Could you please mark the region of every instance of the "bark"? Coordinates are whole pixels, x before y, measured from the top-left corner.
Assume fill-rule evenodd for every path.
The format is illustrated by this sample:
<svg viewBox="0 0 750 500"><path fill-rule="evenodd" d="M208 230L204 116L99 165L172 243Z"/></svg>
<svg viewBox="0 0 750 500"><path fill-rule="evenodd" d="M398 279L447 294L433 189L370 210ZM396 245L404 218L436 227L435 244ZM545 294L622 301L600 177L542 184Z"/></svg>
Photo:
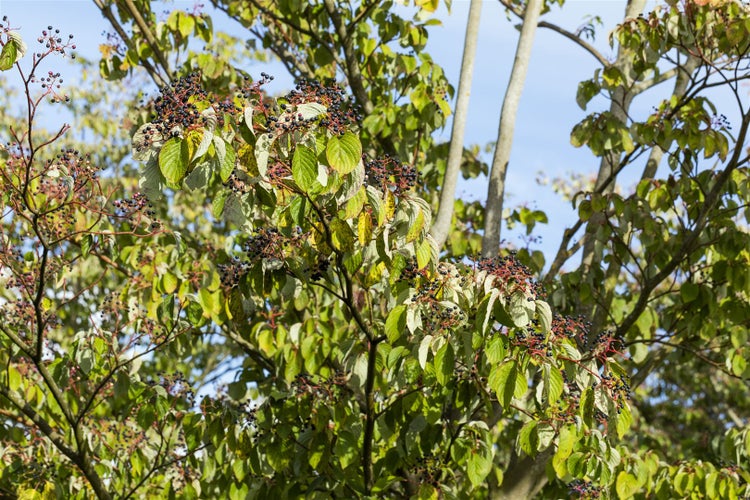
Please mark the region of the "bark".
<svg viewBox="0 0 750 500"><path fill-rule="evenodd" d="M602 244L595 236L598 228L604 224L606 216L604 213L594 213L590 218L585 228L586 235L581 263L584 281L591 279L597 282L591 275L601 266L602 252ZM601 160L594 189L596 191L606 195L615 190L617 173L615 169L619 164L621 159L620 155L604 155ZM623 123L627 123L628 113L634 94L631 88L620 86L612 92L609 112L617 119ZM645 10L646 0L628 0L625 12L625 19L636 17ZM627 50L620 45L614 66L619 68L626 76L629 72ZM594 307L593 303L581 303L577 313L586 317L593 318Z"/></svg>
<svg viewBox="0 0 750 500"><path fill-rule="evenodd" d="M452 131L446 169L440 195L439 206L435 221L431 229L431 233L439 249L443 247L451 228L457 179L459 174L464 146L464 135L466 126L479 28L482 0L471 0L467 23L463 55L458 87L458 93L455 112L453 118Z"/></svg>
<svg viewBox="0 0 750 500"><path fill-rule="evenodd" d="M485 229L482 242L482 257L494 257L499 253L505 183L518 108L526 78L533 42L543 5L543 0L529 0L526 7L509 83L506 92L502 107L497 142L490 174L486 208Z"/></svg>
<svg viewBox="0 0 750 500"><path fill-rule="evenodd" d="M554 447L551 447L532 458L527 456L520 458L515 454L506 472L502 483L497 491L494 491L491 497L494 500L506 500L529 499L534 497L542 488L547 483L546 468L546 464L550 460L554 453Z"/></svg>
<svg viewBox="0 0 750 500"><path fill-rule="evenodd" d="M673 94L679 99L683 98L687 90L687 88L693 74L700 64L700 58L689 56L684 65L677 68L677 74ZM660 147L656 146L652 149L641 179L647 179L654 178L655 174L664 152Z"/></svg>

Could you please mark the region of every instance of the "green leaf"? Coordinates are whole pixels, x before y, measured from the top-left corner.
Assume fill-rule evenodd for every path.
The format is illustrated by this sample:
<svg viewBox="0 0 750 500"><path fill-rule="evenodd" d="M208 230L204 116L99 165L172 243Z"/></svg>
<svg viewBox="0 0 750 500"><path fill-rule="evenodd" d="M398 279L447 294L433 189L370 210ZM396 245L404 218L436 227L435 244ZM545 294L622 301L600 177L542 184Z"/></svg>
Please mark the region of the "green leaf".
<svg viewBox="0 0 750 500"><path fill-rule="evenodd" d="M159 155L159 168L162 174L169 184L174 186L178 186L187 173L189 162L189 155L187 143L176 137L170 139L163 145Z"/></svg>
<svg viewBox="0 0 750 500"><path fill-rule="evenodd" d="M339 219L333 219L330 223L331 238L334 248L341 251L348 251L352 249L354 245L354 241L355 237L353 231L347 222Z"/></svg>
<svg viewBox="0 0 750 500"><path fill-rule="evenodd" d="M680 295L683 303L688 303L694 301L698 297L700 289L698 285L689 281L685 281L680 287Z"/></svg>
<svg viewBox="0 0 750 500"><path fill-rule="evenodd" d="M316 154L312 149L304 146L297 146L294 153L292 163L292 173L294 180L301 189L306 192L311 192L316 184L318 172Z"/></svg>
<svg viewBox="0 0 750 500"><path fill-rule="evenodd" d="M550 332L552 321L552 314L551 309L548 303L542 300L536 300L535 303L537 316L542 330L542 332L546 334Z"/></svg>
<svg viewBox="0 0 750 500"><path fill-rule="evenodd" d="M432 257L432 246L428 239L424 239L418 246L416 250L416 256L417 260L418 268L421 269L425 268L429 263Z"/></svg>
<svg viewBox="0 0 750 500"><path fill-rule="evenodd" d="M519 432L517 440L517 447L529 456L534 456L538 449L539 442L536 430L537 426L537 422L535 420L531 420L526 422Z"/></svg>
<svg viewBox="0 0 750 500"><path fill-rule="evenodd" d="M384 332L389 342L393 343L400 338L406 327L406 306L402 304L393 308L388 315L385 322Z"/></svg>
<svg viewBox="0 0 750 500"><path fill-rule="evenodd" d="M14 39L9 39L2 49L0 53L0 70L4 71L10 69L16 61L18 57L18 48L16 43Z"/></svg>
<svg viewBox="0 0 750 500"><path fill-rule="evenodd" d="M592 427L594 426L594 412L595 396L593 387L587 387L583 392L580 401L580 415L587 426Z"/></svg>
<svg viewBox="0 0 750 500"><path fill-rule="evenodd" d="M504 408L509 408L512 398L522 398L528 389L526 378L519 370L515 361L510 360L500 365L492 367L488 380L489 387L498 395L498 397L503 403Z"/></svg>
<svg viewBox="0 0 750 500"><path fill-rule="evenodd" d="M369 212L364 211L360 213L357 223L357 234L358 240L361 246L366 246L370 242L372 235L373 226L372 225L372 218Z"/></svg>
<svg viewBox="0 0 750 500"><path fill-rule="evenodd" d="M576 97L576 101L579 106L582 110L585 110L589 101L601 90L599 84L592 80L587 80L579 83L578 89Z"/></svg>
<svg viewBox="0 0 750 500"><path fill-rule="evenodd" d="M176 275L169 271L167 271L162 278L162 287L165 292L169 294L173 293L176 289L178 284L178 279Z"/></svg>
<svg viewBox="0 0 750 500"><path fill-rule="evenodd" d="M224 210L224 206L230 192L228 191L220 191L214 198L212 202L212 215L218 219L222 214Z"/></svg>
<svg viewBox="0 0 750 500"><path fill-rule="evenodd" d="M89 254L94 242L92 234L87 234L82 238L80 243L81 247L81 256L86 258Z"/></svg>
<svg viewBox="0 0 750 500"><path fill-rule="evenodd" d="M545 389L547 400L547 404L551 405L557 402L563 392L563 379L561 371L557 367L549 365L544 365L544 377Z"/></svg>
<svg viewBox="0 0 750 500"><path fill-rule="evenodd" d="M616 429L618 437L622 439L632 424L633 419L632 414L630 408L626 403L620 409L619 407L619 412L616 412Z"/></svg>
<svg viewBox="0 0 750 500"><path fill-rule="evenodd" d="M438 383L444 386L449 383L453 375L455 368L455 354L452 345L447 341L437 352L434 359L435 372Z"/></svg>
<svg viewBox="0 0 750 500"><path fill-rule="evenodd" d="M494 322L493 317L494 304L498 295L497 291L493 288L482 300L477 310L475 321L475 327L480 334L485 335Z"/></svg>
<svg viewBox="0 0 750 500"><path fill-rule="evenodd" d="M234 170L236 159L236 153L232 147L229 144L223 161L220 165L220 171L219 169L220 176L223 182L226 182L229 178Z"/></svg>
<svg viewBox="0 0 750 500"><path fill-rule="evenodd" d="M744 373L747 367L747 363L745 359L740 350L736 350L733 354L731 358L731 369L733 374L738 377L741 377Z"/></svg>
<svg viewBox="0 0 750 500"><path fill-rule="evenodd" d="M324 105L317 102L309 102L298 105L296 109L296 114L302 116L302 119L307 120L315 118L327 112L327 107Z"/></svg>
<svg viewBox="0 0 750 500"><path fill-rule="evenodd" d="M504 339L500 335L496 335L496 336L489 340L486 350L487 359L489 363L494 365L504 360L506 352Z"/></svg>
<svg viewBox="0 0 750 500"><path fill-rule="evenodd" d="M362 152L362 147L359 138L350 131L340 137L334 136L329 139L326 150L326 156L331 167L341 174L347 174L354 170L361 160Z"/></svg>
<svg viewBox="0 0 750 500"><path fill-rule="evenodd" d="M492 470L492 456L483 445L478 451L473 451L469 457L467 465L467 472L470 481L473 487L477 488L483 485L486 478Z"/></svg>
<svg viewBox="0 0 750 500"><path fill-rule="evenodd" d="M268 132L259 136L255 144L254 153L259 176L264 177L266 174L269 156L274 140L274 136Z"/></svg>
<svg viewBox="0 0 750 500"><path fill-rule="evenodd" d="M420 210L416 215L413 222L410 219L409 227L405 237L405 241L408 242L414 241L420 234L425 225L425 220L423 212Z"/></svg>
<svg viewBox="0 0 750 500"><path fill-rule="evenodd" d="M616 481L616 490L619 499L624 500L632 497L638 491L639 487L637 479L634 475L624 471L621 471L618 475Z"/></svg>

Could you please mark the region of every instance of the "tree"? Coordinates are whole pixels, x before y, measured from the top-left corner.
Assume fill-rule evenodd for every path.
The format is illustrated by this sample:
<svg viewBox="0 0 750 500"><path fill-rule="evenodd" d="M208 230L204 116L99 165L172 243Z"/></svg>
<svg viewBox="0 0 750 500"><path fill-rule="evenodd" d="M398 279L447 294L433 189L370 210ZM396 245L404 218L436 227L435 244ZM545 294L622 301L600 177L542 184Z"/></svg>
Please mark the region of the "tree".
<svg viewBox="0 0 750 500"><path fill-rule="evenodd" d="M41 64L73 47L50 27L40 36L41 52L24 57L25 44L6 19L0 30L0 70L18 72L27 109L24 118L3 122L7 144L0 152L2 192L3 343L0 388L1 487L11 495L82 497L212 497L504 496L509 498L577 496L736 497L747 491L747 420L748 232L747 132L750 120L739 84L748 78L749 9L733 1L672 3L642 17L629 17L612 32L619 58L608 64L583 37L541 20L607 64L577 90L582 108L599 92L613 99L613 109L590 115L574 128L570 140L601 158L601 181L572 197L579 215L548 270L530 248L475 260L483 227L482 207L456 200L454 225L443 248L428 234L442 184L449 145L436 145L431 132L444 124L452 91L441 70L423 50L435 2L419 2L413 21L396 14L389 2L214 2L214 7L237 21L283 61L300 83L287 96L269 96L263 89L270 76L254 79L231 62L235 51L205 13L176 10L160 22L147 1L127 0L116 5L96 0L105 18L120 37L100 62L101 73L115 85L142 69L161 89L143 105L128 98L132 158L142 165L129 167L116 140L92 156L63 129L49 134L37 126L40 106L66 102L54 72L39 82ZM633 116L621 102L675 76L674 92L646 117ZM734 131L708 98L716 88L735 96L740 123ZM112 129L84 112L97 98L97 86L71 103L86 125L104 137ZM620 171L641 166L645 174L631 194L614 187ZM560 272L577 249L588 244L592 256L573 271ZM474 177L485 170L479 159L467 149L461 171ZM509 217L531 229L542 215L519 209ZM508 3L510 15L524 13L525 3ZM579 244L570 244L579 229L586 231ZM660 154L668 159L660 179ZM117 166L117 176L97 167Z"/></svg>

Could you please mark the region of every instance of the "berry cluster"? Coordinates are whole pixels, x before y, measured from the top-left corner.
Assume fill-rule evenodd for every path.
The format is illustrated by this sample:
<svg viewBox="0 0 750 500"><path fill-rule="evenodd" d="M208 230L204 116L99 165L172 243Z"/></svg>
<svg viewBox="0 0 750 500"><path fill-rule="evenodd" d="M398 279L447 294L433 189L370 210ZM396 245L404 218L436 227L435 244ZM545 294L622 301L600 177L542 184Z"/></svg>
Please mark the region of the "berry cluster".
<svg viewBox="0 0 750 500"><path fill-rule="evenodd" d="M264 91L260 88L274 79L274 77L264 72L261 72L261 78L250 83L250 76L244 76L244 83L240 91L240 95L245 99L262 98L264 95Z"/></svg>
<svg viewBox="0 0 750 500"><path fill-rule="evenodd" d="M257 228L245 243L244 249L251 261L266 259L283 259L285 254L285 249L290 245L296 243L299 238L299 234L291 237L287 237L282 234L274 227L268 228Z"/></svg>
<svg viewBox="0 0 750 500"><path fill-rule="evenodd" d="M269 180L273 184L278 184L284 181L284 179L288 178L292 175L291 170L288 164L281 161L277 160L268 166L266 174Z"/></svg>
<svg viewBox="0 0 750 500"><path fill-rule="evenodd" d="M330 260L323 256L319 256L317 260L310 270L310 279L314 281L314 280L318 280L323 278L325 273L330 266Z"/></svg>
<svg viewBox="0 0 750 500"><path fill-rule="evenodd" d="M291 389L294 395L299 398L310 396L317 400L338 401L346 384L346 375L338 371L332 376L321 381L317 382L308 375L302 374L298 374L295 379L291 384Z"/></svg>
<svg viewBox="0 0 750 500"><path fill-rule="evenodd" d="M60 153L53 159L46 161L43 168L47 174L41 181L40 191L44 192L48 197L61 201L65 200L70 194L75 193L79 198L89 198L93 193L91 189L98 176L99 169L91 164L89 155L83 155L77 150L70 148L62 148Z"/></svg>
<svg viewBox="0 0 750 500"><path fill-rule="evenodd" d="M235 169L231 174L227 181L223 183L224 186L230 189L231 192L240 196L249 192L251 189L250 185L238 175L238 173Z"/></svg>
<svg viewBox="0 0 750 500"><path fill-rule="evenodd" d="M351 98L347 98L343 90L332 80L324 83L314 80L303 79L297 83L294 90L287 94L286 99L290 105L295 106L305 103L316 102L326 107L327 114L320 118L319 125L326 128L334 134L341 135L347 131L351 125L361 122L362 117L356 110ZM280 108L285 109L285 105L281 104Z"/></svg>
<svg viewBox="0 0 750 500"><path fill-rule="evenodd" d="M411 287L415 286L418 278L422 278L423 279L427 278L427 268L419 270L416 257L411 257L406 263L399 276L399 280L406 280Z"/></svg>
<svg viewBox="0 0 750 500"><path fill-rule="evenodd" d="M247 272L249 268L249 264L245 262L241 261L234 256L229 263L216 265L220 276L222 288L229 289L236 287L242 278Z"/></svg>
<svg viewBox="0 0 750 500"><path fill-rule="evenodd" d="M159 229L161 225L159 221L155 218L156 212L144 193L136 192L131 199L115 200L113 203L116 211L114 216L127 219L132 225L138 225L142 220L144 216L149 218L150 223L149 228L153 231Z"/></svg>
<svg viewBox="0 0 750 500"><path fill-rule="evenodd" d="M601 385L606 388L617 405L617 412L620 413L625 404L625 401L631 399L631 388L628 381L620 375L613 375L603 374L601 377Z"/></svg>
<svg viewBox="0 0 750 500"><path fill-rule="evenodd" d="M385 157L373 160L365 161L366 183L384 192L391 191L394 195L399 196L413 188L416 184L418 179L418 174L416 168L410 165L401 163L387 154Z"/></svg>
<svg viewBox="0 0 750 500"><path fill-rule="evenodd" d="M412 468L412 472L421 484L429 484L435 487L439 487L440 481L442 475L441 458L429 453L417 459L417 464Z"/></svg>
<svg viewBox="0 0 750 500"><path fill-rule="evenodd" d="M31 332L35 323L35 309L31 301L19 299L20 300L9 301L0 308L0 313L2 314L4 326L20 333L22 338L25 336L23 332ZM14 276L8 279L6 285L7 289L18 288L30 296L35 291L36 285L36 275L29 273Z"/></svg>
<svg viewBox="0 0 750 500"><path fill-rule="evenodd" d="M727 115L722 114L716 115L716 114L711 117L711 128L719 130L728 130L726 131L732 130L731 123L726 116Z"/></svg>
<svg viewBox="0 0 750 500"><path fill-rule="evenodd" d="M552 346L546 338L545 334L541 332L537 321L535 319L525 331L520 329L515 330L513 341L515 345L521 345L525 347L531 356L540 356L553 357Z"/></svg>
<svg viewBox="0 0 750 500"><path fill-rule="evenodd" d="M305 130L318 119L312 118L305 119L301 113L286 113L280 117L270 115L267 117L268 127L275 130L277 134L292 133L296 131ZM282 110L286 110L286 105L282 104L281 106Z"/></svg>
<svg viewBox="0 0 750 500"><path fill-rule="evenodd" d="M569 338L575 340L581 345L583 344L588 334L591 324L581 316L575 317L564 316L557 314L553 318L551 326L551 335L563 338Z"/></svg>
<svg viewBox="0 0 750 500"><path fill-rule="evenodd" d="M203 100L207 99L208 95L201 85L201 73L195 72L180 78L171 84L160 89L161 95L152 102L153 112L153 118L150 126L145 128L146 138L144 147L150 146L151 142L159 137L163 138L179 136L189 129L205 125L206 119L201 113L196 103Z"/></svg>
<svg viewBox="0 0 750 500"><path fill-rule="evenodd" d="M600 363L605 363L607 358L617 355L621 355L623 347L622 340L614 336L612 332L604 331L605 332L600 332L592 339L587 339L588 341L584 345L597 359Z"/></svg>
<svg viewBox="0 0 750 500"><path fill-rule="evenodd" d="M157 373L158 380L149 379L145 382L151 387L158 385L164 388L169 395L174 398L180 399L190 408L194 406L195 400L195 394L191 387L190 383L186 378L182 372L178 371L172 374L161 372Z"/></svg>
<svg viewBox="0 0 750 500"><path fill-rule="evenodd" d="M64 55L66 54L66 49L76 50L76 45L72 43L73 35L69 34L65 42L60 35L60 30L56 29L52 26L48 26L47 29L42 31L40 36L37 39L38 43L43 44L49 53L55 52ZM41 57L43 54L37 54L37 57ZM74 53L70 58L75 58ZM8 20L4 16L4 21Z"/></svg>
<svg viewBox="0 0 750 500"><path fill-rule="evenodd" d="M458 273L455 269L451 269L441 264L438 268L438 274L434 279L422 281L413 298L414 302L423 306L422 313L422 320L425 331L438 332L452 330L466 322L468 318L465 312L455 305L448 305L440 299L444 288L449 281L455 280L458 286L466 286L466 278Z"/></svg>
<svg viewBox="0 0 750 500"><path fill-rule="evenodd" d="M260 79L252 82L249 76L244 76L244 82L236 96L241 100L249 102L254 104L254 114L265 116L267 120L272 114L270 103L261 87L274 79L274 77L263 72ZM263 129L262 125L251 124L248 122L247 126L253 130L257 127Z"/></svg>
<svg viewBox="0 0 750 500"><path fill-rule="evenodd" d="M510 295L518 291L525 293L530 293L534 296L540 298L544 298L544 293L541 285L534 281L532 271L521 262L512 254L503 257L487 258L480 259L476 264L476 268L481 271L484 271L497 278L497 285L505 295Z"/></svg>
<svg viewBox="0 0 750 500"><path fill-rule="evenodd" d="M601 487L594 485L590 482L582 480L575 480L568 484L569 492L577 498L588 499L600 498L602 491Z"/></svg>

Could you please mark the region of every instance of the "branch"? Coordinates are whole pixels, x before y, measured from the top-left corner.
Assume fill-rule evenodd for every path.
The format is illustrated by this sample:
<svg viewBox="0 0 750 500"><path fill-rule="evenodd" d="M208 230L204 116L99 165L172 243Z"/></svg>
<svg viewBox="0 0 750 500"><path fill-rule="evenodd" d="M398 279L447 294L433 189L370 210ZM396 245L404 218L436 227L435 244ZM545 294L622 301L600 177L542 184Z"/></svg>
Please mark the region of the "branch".
<svg viewBox="0 0 750 500"><path fill-rule="evenodd" d="M544 21L538 22L538 27L543 28L547 28L560 34L577 44L592 55L602 66L608 66L610 63L600 52L595 49L595 47L584 40L579 36L563 28L551 23ZM502 4L504 0L500 0Z"/></svg>
<svg viewBox="0 0 750 500"><path fill-rule="evenodd" d="M522 92L524 87L536 30L539 17L544 5L543 0L529 0L524 11L524 18L517 46L510 78L502 105L498 137L489 178L489 183L486 206L485 230L483 235L481 253L482 257L495 257L499 251L506 175L512 147L516 118Z"/></svg>
<svg viewBox="0 0 750 500"><path fill-rule="evenodd" d="M750 126L750 113L744 116L737 140L737 146L727 166L718 176L713 188L706 196L692 231L686 236L679 248L664 268L646 281L634 308L617 328L615 335L621 337L633 326L642 312L646 309L652 291L677 268L684 258L692 253L701 234L708 221L708 216L720 199L721 192L731 175L740 165L740 154Z"/></svg>
<svg viewBox="0 0 750 500"><path fill-rule="evenodd" d="M610 63L595 47L584 40L579 36L555 24L544 21L540 21L537 25L537 27L549 29L558 33L569 39L580 46L589 53L603 66L608 66ZM498 0L503 6L518 17L523 19L523 12L518 6L513 4L510 0Z"/></svg>
<svg viewBox="0 0 750 500"><path fill-rule="evenodd" d="M109 500L111 496L104 486L103 482L86 456L80 450L77 452L68 446L61 434L56 430L25 401L9 390L4 386L0 384L0 395L4 397L31 421L53 444L56 448L73 462L79 468L86 478L99 499Z"/></svg>
<svg viewBox="0 0 750 500"><path fill-rule="evenodd" d="M109 22L126 45L130 49L137 53L133 42L119 23L109 8L103 4L102 0L93 0L95 5L98 7L101 13ZM139 58L139 61L151 78L157 85L162 86L168 84L168 80L158 73L148 60Z"/></svg>
<svg viewBox="0 0 750 500"><path fill-rule="evenodd" d="M482 0L471 0L469 14L467 23L461 69L458 86L458 93L446 168L440 194L439 208L430 232L434 239L438 249L442 249L450 231L454 209L457 178L460 171L462 156L464 148L464 135L466 127L473 72L479 28Z"/></svg>
<svg viewBox="0 0 750 500"><path fill-rule="evenodd" d="M271 373L275 373L275 367L271 361L253 347L250 343L240 336L224 325L222 325L222 329L229 338L238 344L245 354L258 364L264 369Z"/></svg>
<svg viewBox="0 0 750 500"><path fill-rule="evenodd" d="M339 7L335 4L334 0L324 0L324 6L332 22L343 51L345 59L345 72L347 80L358 103L367 115L371 115L374 111L375 107L371 100L364 86L364 79L361 72L353 40L349 35L348 30L352 29L353 23L348 27L344 24L339 11ZM378 139L386 153L392 156L397 156L395 146L389 138L379 136Z"/></svg>
<svg viewBox="0 0 750 500"><path fill-rule="evenodd" d="M162 68L167 75L167 79L171 79L171 73L169 69L169 64L152 32L142 16L138 8L134 5L132 0L121 0L124 2L126 10L132 15L139 28L146 38L148 45L152 50Z"/></svg>

